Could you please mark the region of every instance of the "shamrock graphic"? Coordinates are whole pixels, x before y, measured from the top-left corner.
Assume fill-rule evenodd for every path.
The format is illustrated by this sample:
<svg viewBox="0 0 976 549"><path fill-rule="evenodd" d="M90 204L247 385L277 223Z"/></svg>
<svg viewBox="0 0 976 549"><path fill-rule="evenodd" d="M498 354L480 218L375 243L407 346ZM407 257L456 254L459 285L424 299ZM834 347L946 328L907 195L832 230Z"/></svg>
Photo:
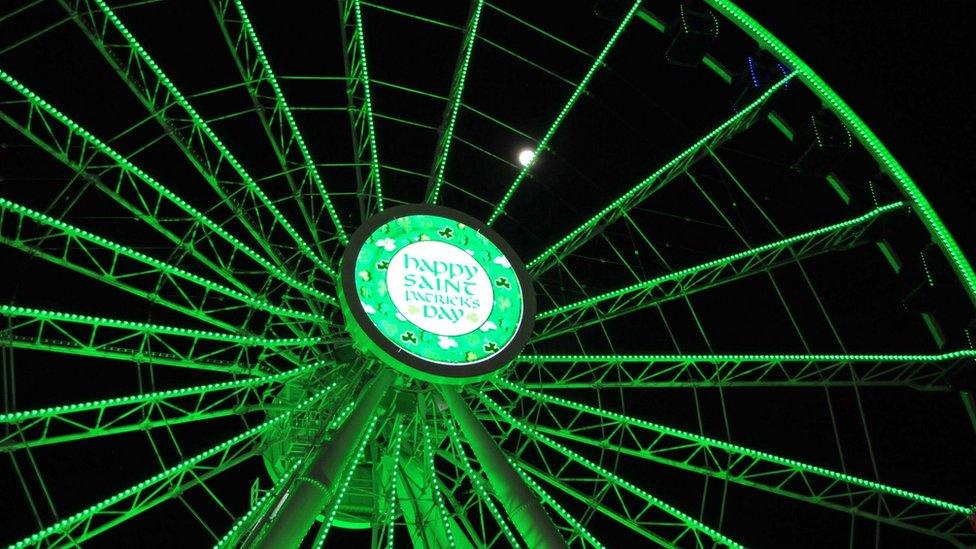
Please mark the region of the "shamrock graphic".
<svg viewBox="0 0 976 549"><path fill-rule="evenodd" d="M369 272L365 270L363 270L358 273L358 275L363 281L367 281L371 280L371 276Z"/></svg>
<svg viewBox="0 0 976 549"><path fill-rule="evenodd" d="M494 264L497 264L505 268L511 268L511 264L508 259L503 256L497 256L493 261Z"/></svg>
<svg viewBox="0 0 976 549"><path fill-rule="evenodd" d="M384 248L387 251L393 251L396 247L395 240L391 238L385 238L377 241L375 243L376 246Z"/></svg>
<svg viewBox="0 0 976 549"><path fill-rule="evenodd" d="M465 358L468 361L473 361L477 359L477 357L476 353L470 351L466 353Z"/></svg>
<svg viewBox="0 0 976 549"><path fill-rule="evenodd" d="M376 268L379 270L387 270L390 264L389 261L385 260L381 260L376 263Z"/></svg>
<svg viewBox="0 0 976 549"><path fill-rule="evenodd" d="M500 349L496 343L492 341L488 341L483 347L484 351L488 353L494 353L499 351Z"/></svg>
<svg viewBox="0 0 976 549"><path fill-rule="evenodd" d="M503 288L509 289L511 288L511 284L507 278L503 276L499 276L495 281L495 285L501 287L505 287Z"/></svg>
<svg viewBox="0 0 976 549"><path fill-rule="evenodd" d="M449 227L445 227L437 232L440 236L444 238L451 239L453 236L453 231L454 230Z"/></svg>
<svg viewBox="0 0 976 549"><path fill-rule="evenodd" d="M453 339L449 337L441 335L438 339L438 344L440 348L445 350L458 347L458 343Z"/></svg>
<svg viewBox="0 0 976 549"><path fill-rule="evenodd" d="M411 331L405 331L401 336L401 340L407 343L416 344L418 340L415 334Z"/></svg>

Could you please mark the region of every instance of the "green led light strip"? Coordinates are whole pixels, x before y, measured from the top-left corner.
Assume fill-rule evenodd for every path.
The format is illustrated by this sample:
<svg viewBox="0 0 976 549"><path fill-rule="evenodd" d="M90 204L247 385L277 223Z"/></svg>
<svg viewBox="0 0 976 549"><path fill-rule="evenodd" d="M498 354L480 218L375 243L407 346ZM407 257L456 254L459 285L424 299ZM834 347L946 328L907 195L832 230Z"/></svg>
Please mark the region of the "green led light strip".
<svg viewBox="0 0 976 549"><path fill-rule="evenodd" d="M307 242L302 238L269 198L260 188L230 151L220 140L207 123L197 112L128 29L104 0L93 0L112 24L125 38L134 52L143 60L145 64L156 76L172 97L187 113L196 127L211 141L228 163L238 174L249 191L258 198L297 244L300 251L322 270L334 278L338 276L335 270L318 256Z"/></svg>
<svg viewBox="0 0 976 549"><path fill-rule="evenodd" d="M428 202L432 204L437 203L442 185L444 181L444 176L458 113L462 103L462 94L474 45L484 0L476 0L474 8L469 25L465 34L462 58L459 66L456 80L453 87L453 94L450 100L450 107L448 123L443 135L441 149L435 162L436 164L432 191Z"/></svg>
<svg viewBox="0 0 976 549"><path fill-rule="evenodd" d="M254 526L249 524L252 519L263 516L271 502L277 499L284 489L290 482L295 473L304 463L304 459L299 459L280 477L278 481L241 516L234 522L232 526L225 534L213 547L213 549L222 549L236 546L237 541L236 537L239 532Z"/></svg>
<svg viewBox="0 0 976 549"><path fill-rule="evenodd" d="M617 28L580 82L576 87L568 100L556 117L544 136L537 144L534 156L521 170L487 219L486 223L489 227L499 218L508 203L528 173L546 149L561 124L573 107L599 68L604 65L604 60L639 8L641 0L636 0ZM531 262L528 266L532 266Z"/></svg>
<svg viewBox="0 0 976 549"><path fill-rule="evenodd" d="M741 454L798 470L816 474L864 488L912 500L946 510L962 514L969 514L969 508L934 498L841 473L824 468L806 464L802 462L751 449L746 447L665 426L613 412L606 411L588 405L530 390L502 379L497 379L495 384L506 388L518 394L537 401L551 403L625 424L639 427L683 439L698 444L719 448L728 452Z"/></svg>
<svg viewBox="0 0 976 549"><path fill-rule="evenodd" d="M708 535L714 542L722 543L735 548L744 547L723 534L681 511L675 507L652 495L639 487L547 436L538 432L529 424L517 419L482 391L478 391L478 396L487 406L497 413L499 417L517 428L528 437L541 442L566 457L583 465L616 486L620 487L642 499L650 505L655 507L674 517L691 529Z"/></svg>
<svg viewBox="0 0 976 549"><path fill-rule="evenodd" d="M275 99L279 105L295 140L305 160L305 168L318 190L335 227L340 241L343 245L348 244L348 237L331 200L324 183L290 109L281 90L277 78L271 68L271 64L262 47L241 0L233 0L241 18L241 22L253 46L259 61L264 68L265 78L274 91Z"/></svg>
<svg viewBox="0 0 976 549"><path fill-rule="evenodd" d="M905 362L912 361L925 362L948 361L964 358L976 358L976 350L967 349L938 354L752 354L738 355L734 354L724 355L597 355L519 355L516 360L525 363L559 363L582 362L600 363L693 362L720 363L725 362L808 362L812 361L839 362Z"/></svg>
<svg viewBox="0 0 976 549"><path fill-rule="evenodd" d="M423 441L425 452L427 465L429 469L431 481L429 485L432 494L447 537L448 546L452 548L456 547L450 515L443 498L436 480L437 471L435 461L435 454L431 440L428 424L424 421L423 426Z"/></svg>
<svg viewBox="0 0 976 549"><path fill-rule="evenodd" d="M378 211L383 211L384 205L380 174L380 168L373 113L371 91L366 54L366 48L362 18L360 0L352 0L356 27L356 37L361 58L361 69L364 100L363 105L365 112L370 153L370 163L377 204Z"/></svg>
<svg viewBox="0 0 976 549"><path fill-rule="evenodd" d="M523 547L504 519L494 502L490 497L490 493L482 476L473 469L461 443L459 434L453 418L448 418L447 423L449 427L449 436L455 452L461 463L468 478L484 504L492 515L513 548Z"/></svg>
<svg viewBox="0 0 976 549"><path fill-rule="evenodd" d="M605 546L598 540L561 505L524 471L520 465L515 462L512 458L506 455L506 459L520 477L540 498L563 518L579 536L598 549L605 549Z"/></svg>
<svg viewBox="0 0 976 549"><path fill-rule="evenodd" d="M385 523L387 530L387 543L386 547L390 549L394 548L394 542L395 524L397 501L397 477L401 453L401 449L404 428L402 418L398 418L392 454L391 474L387 513Z"/></svg>
<svg viewBox="0 0 976 549"><path fill-rule="evenodd" d="M897 202L876 208L860 216L848 220L767 244L695 266L677 271L589 298L542 312L536 315L537 320L555 316L565 312L585 307L632 292L654 287L664 282L690 274L700 270L723 265L731 262L767 251L780 248L821 235L831 233L843 228L860 224L893 210L903 207L905 203Z"/></svg>
<svg viewBox="0 0 976 549"><path fill-rule="evenodd" d="M94 516L109 507L127 498L138 497L144 491L157 484L170 481L175 477L184 475L205 459L225 452L238 443L248 440L281 423L319 399L335 387L335 382L319 391L295 407L188 459L104 500L81 511L13 544L11 549L22 549L31 545L38 545L51 536L58 533L66 534L73 528L84 523L89 525ZM83 541L72 536L73 541L77 542Z"/></svg>
<svg viewBox="0 0 976 549"><path fill-rule="evenodd" d="M202 395L211 392L243 388L275 383L281 383L294 378L312 373L327 362L319 362L281 373L257 378L250 378L237 381L200 385L186 388L160 391L135 395L98 400L75 404L64 405L12 413L0 414L0 423L13 423L32 419L57 416L62 414L104 409L110 407L120 406L137 403L158 402L167 399L195 395Z"/></svg>
<svg viewBox="0 0 976 549"><path fill-rule="evenodd" d="M709 142L721 136L728 130L744 119L757 109L770 97L789 82L797 73L791 73L777 82L751 103L686 149L681 153L655 171L645 179L605 207L588 220L555 243L525 265L531 270L549 257L557 253L575 239L601 222L606 219L608 223L616 219L610 215L618 211L629 201L640 196L644 192L649 191L654 183L665 184L667 180L658 181L671 170L682 162L690 158Z"/></svg>
<svg viewBox="0 0 976 549"><path fill-rule="evenodd" d="M0 216L9 211L30 219L38 224L58 229L70 237L89 242L168 274L196 284L202 287L232 298L255 308L283 316L316 322L324 321L322 317L309 313L300 312L278 306L216 283L178 267L173 266L130 248L116 243L32 209L0 197Z"/></svg>
<svg viewBox="0 0 976 549"><path fill-rule="evenodd" d="M784 44L737 6L728 0L707 0L707 3L724 15L761 45L772 52L782 62L797 74L801 80L825 102L892 178L902 191L911 201L914 208L920 215L923 222L947 255L955 271L962 280L971 301L976 307L976 274L951 234L908 174L873 132L833 90L798 56Z"/></svg>
<svg viewBox="0 0 976 549"><path fill-rule="evenodd" d="M79 314L67 313L0 304L0 315L11 317L26 317L37 320L50 320L81 324L98 327L108 327L130 329L138 332L170 335L216 341L236 343L243 345L265 347L269 348L287 346L314 345L322 341L322 337L302 338L286 338L272 339L201 330L191 329L112 319Z"/></svg>
<svg viewBox="0 0 976 549"><path fill-rule="evenodd" d="M353 458L347 463L347 468L337 491L332 494L332 501L328 504L329 512L322 524L312 544L313 549L322 549L329 531L334 523L337 512L352 480L357 466L364 457L366 448L371 440L371 436L380 418L374 415L361 438Z"/></svg>
<svg viewBox="0 0 976 549"><path fill-rule="evenodd" d="M41 110L65 126L74 135L78 136L94 149L107 156L122 170L145 184L195 220L263 267L273 276L298 290L334 305L338 304L335 298L299 281L269 261L177 195L136 165L61 112L0 68L0 79L20 94L35 107ZM0 117L22 132L26 129L17 125L6 115L0 112ZM79 170L84 167L79 163L73 161L69 167Z"/></svg>

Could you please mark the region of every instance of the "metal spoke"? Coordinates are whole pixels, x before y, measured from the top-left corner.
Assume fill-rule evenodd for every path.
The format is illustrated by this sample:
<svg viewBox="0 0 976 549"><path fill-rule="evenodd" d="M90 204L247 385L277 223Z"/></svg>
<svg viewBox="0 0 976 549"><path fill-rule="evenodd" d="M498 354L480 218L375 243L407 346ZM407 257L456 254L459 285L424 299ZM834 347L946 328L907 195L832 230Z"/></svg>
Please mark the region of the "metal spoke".
<svg viewBox="0 0 976 549"><path fill-rule="evenodd" d="M315 314L296 311L272 304L262 297L243 293L152 257L6 199L0 197L0 239L3 243L148 299L154 298L154 294L159 294L158 302L204 321L232 330L227 324L212 317L210 313L238 309L244 306L291 318L316 322L325 320ZM213 294L219 294L242 304L237 306L211 304ZM155 280L147 280L160 273L165 281L163 288L155 288ZM52 247L59 251L55 254L46 250Z"/></svg>
<svg viewBox="0 0 976 549"><path fill-rule="evenodd" d="M531 342L537 342L646 308L735 280L830 251L849 248L857 244L862 236L881 215L901 209L904 205L901 201L876 208L858 217L766 244L698 265L680 270L536 314L536 333Z"/></svg>
<svg viewBox="0 0 976 549"><path fill-rule="evenodd" d="M597 510L617 520L653 541L673 546L690 536L699 546L717 542L732 547L743 547L726 536L646 491L569 448L542 432L533 425L514 416L483 392L479 391L478 396L498 420L508 423L528 439L548 449L569 462L575 463L595 475L587 484L601 484L604 493L613 501L603 501ZM580 493L565 484L569 480L556 475L554 479L544 474L556 487L566 487L568 492ZM525 460L521 460L517 463L522 466Z"/></svg>
<svg viewBox="0 0 976 549"><path fill-rule="evenodd" d="M234 265L236 257L248 257L274 277L314 299L336 304L333 297L302 282L276 266L184 200L125 157L59 111L0 68L0 79L20 95L24 108L19 110L17 117L11 108L0 113L0 118L65 165L93 183L95 187L135 216L243 291L248 291L240 273L254 268ZM188 220L192 220L191 243L182 234ZM162 209L162 203L166 203L183 213L172 214ZM220 240L232 248L218 247Z"/></svg>
<svg viewBox="0 0 976 549"><path fill-rule="evenodd" d="M302 255L333 279L337 277L335 269L319 256L299 234L204 120L107 4L104 0L68 0L60 0L84 32L162 126L227 205L240 216L240 220L270 256L276 258L280 267L285 268L271 243L276 240L270 236L278 226L284 230L295 243ZM176 111L191 124L189 135L178 129ZM257 227L243 212L256 216ZM298 270L293 267L284 269L293 273Z"/></svg>
<svg viewBox="0 0 976 549"><path fill-rule="evenodd" d="M453 140L455 126L462 103L462 96L471 56L477 36L477 31L482 9L484 5L484 0L475 0L467 26L464 31L461 51L454 74L450 93L446 106L442 126L439 130L439 136L427 191L427 203L437 204L443 182L450 150Z"/></svg>
<svg viewBox="0 0 976 549"><path fill-rule="evenodd" d="M0 423L8 427L0 438L0 453L31 447L84 440L111 435L249 413L262 410L267 395L268 387L314 373L324 364L314 364L271 376L135 395L12 413L0 414Z"/></svg>
<svg viewBox="0 0 976 549"><path fill-rule="evenodd" d="M626 215L628 211L678 177L700 158L751 125L760 107L776 92L788 83L796 74L789 74L776 83L751 103L662 166L621 196L606 206L584 223L571 231L528 263L527 266L536 278L545 272L599 233L601 229Z"/></svg>
<svg viewBox="0 0 976 549"><path fill-rule="evenodd" d="M318 194L312 192L306 193L322 201L318 209L327 211L336 231L339 242L344 245L348 243L348 237L319 172L281 89L278 78L272 70L269 60L261 45L256 32L240 0L212 0L211 4L237 63L238 68L260 116L263 125L277 156L283 172L288 180L300 209L306 211L306 205L302 198L310 180ZM313 210L311 213L305 212L310 233L319 241L315 220L320 213ZM302 165L303 180L296 186L292 180L289 166ZM231 14L231 3L236 8L237 18ZM267 98L273 98L270 106ZM319 253L326 253L320 247Z"/></svg>
<svg viewBox="0 0 976 549"><path fill-rule="evenodd" d="M333 388L334 384L320 390L297 406L287 411L153 476L141 482L13 544L13 548L37 547L60 543L79 544L158 505L254 456L258 450L257 441L259 435L284 422L318 400Z"/></svg>
<svg viewBox="0 0 976 549"><path fill-rule="evenodd" d="M577 412L564 422L555 413L546 416L561 424L551 427L536 424L533 428L538 432L563 439L610 449L625 454L757 488L779 495L876 520L950 541L962 546L972 543L976 538L968 523L969 508L927 496L723 441L687 432L528 389L507 381L497 381L497 386L513 392L536 403L551 404ZM615 439L617 430L623 430L625 435ZM618 445L610 440L621 440Z"/></svg>
<svg viewBox="0 0 976 549"><path fill-rule="evenodd" d="M344 55L347 97L356 166L369 165L365 176L357 166L358 189L357 190L360 203L360 215L364 220L375 212L384 210L380 165L375 131L370 79L366 57L366 47L363 27L361 3L359 0L341 0L339 4L340 16L340 26Z"/></svg>
<svg viewBox="0 0 976 549"><path fill-rule="evenodd" d="M946 379L954 372L971 365L976 355L975 350L961 350L953 352L931 355L891 354L858 355L836 354L704 355L520 355L516 361L532 366L514 368L514 377L521 380L524 386L540 389L581 389L594 387L634 389L696 387L808 387L899 386L927 390L947 390Z"/></svg>
<svg viewBox="0 0 976 549"><path fill-rule="evenodd" d="M561 124L572 109L599 68L604 64L604 60L639 8L642 0L637 0L631 7L600 53L594 60L592 65L577 86L542 138L537 143L535 153L531 160L524 165L486 221L486 225L492 225L502 214L506 206L524 179L540 157L547 149L551 140Z"/></svg>

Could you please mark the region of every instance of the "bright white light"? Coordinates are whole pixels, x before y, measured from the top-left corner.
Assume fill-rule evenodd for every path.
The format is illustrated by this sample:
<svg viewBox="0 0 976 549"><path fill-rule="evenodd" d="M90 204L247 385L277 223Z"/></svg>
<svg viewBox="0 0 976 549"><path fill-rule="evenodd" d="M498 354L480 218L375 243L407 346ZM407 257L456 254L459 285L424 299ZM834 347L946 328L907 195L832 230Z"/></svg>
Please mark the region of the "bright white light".
<svg viewBox="0 0 976 549"><path fill-rule="evenodd" d="M536 154L530 149L524 149L519 153L518 158L519 163L524 167L529 165L533 160Z"/></svg>

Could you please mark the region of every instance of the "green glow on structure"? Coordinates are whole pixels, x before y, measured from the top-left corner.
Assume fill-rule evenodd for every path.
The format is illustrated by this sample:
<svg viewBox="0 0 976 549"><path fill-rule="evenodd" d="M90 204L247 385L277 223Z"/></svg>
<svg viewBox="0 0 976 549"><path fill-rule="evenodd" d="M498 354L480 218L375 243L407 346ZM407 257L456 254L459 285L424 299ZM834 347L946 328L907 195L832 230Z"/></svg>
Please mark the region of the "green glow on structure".
<svg viewBox="0 0 976 549"><path fill-rule="evenodd" d="M266 71L265 77L271 86L275 94L275 99L280 106L288 125L305 161L305 168L319 192L337 232L341 244L348 244L348 238L337 212L333 205L320 174L300 132L291 110L288 106L277 79L273 72L269 61L261 45L241 0L233 0L243 25L258 57L258 61L263 65Z"/></svg>
<svg viewBox="0 0 976 549"><path fill-rule="evenodd" d="M684 439L697 444L716 447L731 452L757 458L801 471L813 473L861 487L912 500L956 513L966 514L970 511L966 506L955 504L927 496L823 468L723 441L703 436L617 413L608 411L560 397L556 397L521 387L516 384L499 379L495 383L526 397L542 402L547 402L612 420L619 423L636 426ZM482 395L492 408L498 411L497 404ZM510 415L505 418L515 420Z"/></svg>
<svg viewBox="0 0 976 549"><path fill-rule="evenodd" d="M249 191L256 196L296 243L300 251L322 270L334 278L338 276L334 268L321 259L310 246L297 232L288 220L283 216L274 203L260 188L239 162L177 88L104 0L93 0L112 24L125 38L134 52L144 61L146 66L156 75L160 82L187 113L196 127L209 139L239 176Z"/></svg>
<svg viewBox="0 0 976 549"><path fill-rule="evenodd" d="M787 84L797 74L791 73L777 82L751 103L665 164L581 225L574 229L535 258L527 263L527 267L531 270L537 271L539 266L548 258L571 248L576 239L602 222L607 223L620 217L625 206L634 202L638 202L668 182L682 171L676 169L684 163L693 160L695 154L710 143L727 135L740 124L748 121L750 115L777 91Z"/></svg>
<svg viewBox="0 0 976 549"><path fill-rule="evenodd" d="M356 37L361 58L361 65L363 92L364 96L363 105L365 112L370 153L370 163L377 208L380 212L384 210L384 204L381 181L380 170L372 104L371 88L366 55L366 47L362 17L360 0L352 0L356 26Z"/></svg>
<svg viewBox="0 0 976 549"><path fill-rule="evenodd" d="M694 272L716 266L722 265L766 251L785 247L791 244L805 240L815 236L832 233L842 228L858 225L885 213L905 206L901 201L876 208L865 214L849 220L810 231L711 261L689 268L680 270L645 281L634 284L570 304L542 312L536 315L536 319L543 319L608 300L622 295L657 286L664 282L675 279Z"/></svg>
<svg viewBox="0 0 976 549"><path fill-rule="evenodd" d="M639 487L547 436L538 432L533 426L516 418L481 390L477 396L502 419L516 427L529 438L540 442L583 466L606 479L611 483L633 494L644 501L649 505L655 507L677 519L694 531L703 533L716 542L725 544L730 547L739 548L744 547L723 534L681 511L675 507L652 495Z"/></svg>
<svg viewBox="0 0 976 549"><path fill-rule="evenodd" d="M727 0L707 0L708 4L724 15L759 43L775 55L814 92L823 100L880 164L886 174L890 176L909 199L923 222L947 255L953 268L962 280L971 301L976 305L976 274L951 234L906 171L873 132L833 90L798 56L778 39L736 5Z"/></svg>
<svg viewBox="0 0 976 549"><path fill-rule="evenodd" d="M302 292L307 293L322 301L337 305L334 297L298 280L280 268L276 266L184 200L129 160L62 113L0 68L0 79L19 93L36 108L55 120L45 120L46 125L50 125L55 121L63 125L71 136L76 136L96 150L105 155L122 170L140 181L195 220L259 264L272 275ZM78 159L65 155L58 158L74 169L81 172L86 166ZM0 112L0 117L22 132L27 133L27 128L18 124L5 113ZM67 145L55 146L44 144L42 146L52 152L58 149L68 150ZM32 134L28 136L36 141L40 139ZM152 202L152 198L148 197L142 200Z"/></svg>
<svg viewBox="0 0 976 549"><path fill-rule="evenodd" d="M121 510L111 511L112 506L130 499L135 500L129 505L136 508L135 501L140 499L144 492L152 492L154 496L168 484L187 475L193 476L193 468L206 459L217 455L224 454L232 447L242 442L253 441L256 436L279 424L284 422L294 414L306 408L333 389L335 383L320 390L294 408L287 411L190 458L104 500L62 520L12 545L12 549L22 549L28 546L40 544L52 536L60 534L64 537L53 541L55 543L69 539L76 543L80 543L98 531L92 531L95 516L103 513L113 516L112 521L119 522L134 516L144 509L132 509L117 516ZM140 504L145 508L159 502L151 499Z"/></svg>
<svg viewBox="0 0 976 549"><path fill-rule="evenodd" d="M213 282L181 268L173 266L130 248L91 233L32 209L0 197L0 213L13 212L42 225L60 230L67 236L77 239L87 241L158 270L191 282L208 289L227 296L258 309L286 316L305 320L320 321L325 319L313 314L300 312L274 305L261 299L247 295L241 292Z"/></svg>
<svg viewBox="0 0 976 549"><path fill-rule="evenodd" d="M617 28L580 82L576 87L568 100L556 117L544 136L540 139L535 148L535 153L530 162L526 163L487 219L486 224L490 226L499 218L508 203L524 179L546 149L561 124L573 107L598 69L603 65L606 57L637 11L642 0L636 0Z"/></svg>
<svg viewBox="0 0 976 549"><path fill-rule="evenodd" d="M492 498L484 480L480 473L474 470L462 445L458 431L453 419L449 419L447 423L449 428L449 437L464 471L480 498L482 503L486 506L513 548L518 548L522 546L496 506Z"/></svg>
<svg viewBox="0 0 976 549"><path fill-rule="evenodd" d="M450 150L453 140L454 129L459 111L462 105L462 96L471 56L476 40L478 25L485 0L477 0L467 29L465 33L462 58L458 68L449 103L450 108L448 118L448 123L443 135L440 147L435 163L433 188L427 201L432 204L436 204L439 198L440 191L444 181L444 175Z"/></svg>

